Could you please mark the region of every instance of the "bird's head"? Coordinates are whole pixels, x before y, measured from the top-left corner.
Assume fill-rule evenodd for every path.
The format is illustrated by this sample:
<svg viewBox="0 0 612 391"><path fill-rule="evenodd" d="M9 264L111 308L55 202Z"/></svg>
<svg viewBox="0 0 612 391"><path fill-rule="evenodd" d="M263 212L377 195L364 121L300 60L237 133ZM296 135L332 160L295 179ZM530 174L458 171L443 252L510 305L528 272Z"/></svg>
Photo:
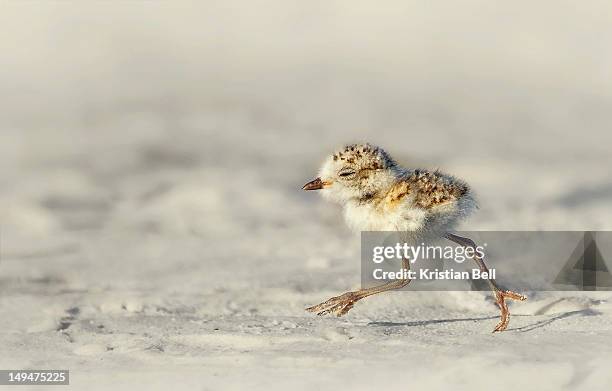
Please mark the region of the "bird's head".
<svg viewBox="0 0 612 391"><path fill-rule="evenodd" d="M358 200L367 199L375 196L382 190L389 188L393 183L397 175L399 168L390 156L382 148L368 144L352 144L339 149L326 159L321 168L318 177L303 186L303 190L321 190L325 197L340 203L345 203L351 200Z"/></svg>

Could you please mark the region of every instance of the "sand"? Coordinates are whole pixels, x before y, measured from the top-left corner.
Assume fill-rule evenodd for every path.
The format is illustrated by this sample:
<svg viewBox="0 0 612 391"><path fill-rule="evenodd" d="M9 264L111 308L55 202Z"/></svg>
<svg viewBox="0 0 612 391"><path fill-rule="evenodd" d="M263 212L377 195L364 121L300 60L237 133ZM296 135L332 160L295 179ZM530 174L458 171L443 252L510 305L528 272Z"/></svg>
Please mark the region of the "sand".
<svg viewBox="0 0 612 391"><path fill-rule="evenodd" d="M405 166L439 167L468 181L476 191L482 208L460 227L466 230L609 230L612 202L610 90L608 45L612 32L604 5L529 4L530 13L503 12L483 1L468 5L408 6L397 4L384 9L371 6L221 5L64 4L3 5L0 21L11 33L0 38L1 50L7 55L0 83L6 87L1 111L0 174L1 247L0 276L0 368L71 369L71 389L374 389L523 389L527 390L608 389L612 378L612 295L608 292L525 292L530 300L511 305L512 319L508 332L492 334L498 312L487 292L395 292L363 300L344 318L319 318L303 308L360 285L359 237L344 227L339 208L299 188L315 176L320 161L339 144L363 140L382 145ZM538 268L517 260L514 269L528 273ZM495 261L507 268L510 258Z"/></svg>

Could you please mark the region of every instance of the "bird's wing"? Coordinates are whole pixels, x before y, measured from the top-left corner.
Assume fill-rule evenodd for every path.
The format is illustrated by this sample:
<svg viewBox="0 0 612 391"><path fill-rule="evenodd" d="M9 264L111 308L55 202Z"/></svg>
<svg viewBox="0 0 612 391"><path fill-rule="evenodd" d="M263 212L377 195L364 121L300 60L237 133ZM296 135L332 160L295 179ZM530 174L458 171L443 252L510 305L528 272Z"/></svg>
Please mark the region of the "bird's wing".
<svg viewBox="0 0 612 391"><path fill-rule="evenodd" d="M409 184L411 192L414 192L414 201L415 205L421 208L429 210L439 206L454 202L467 194L470 190L467 184L462 181L447 174L442 173L438 171L420 170L414 170L404 180Z"/></svg>

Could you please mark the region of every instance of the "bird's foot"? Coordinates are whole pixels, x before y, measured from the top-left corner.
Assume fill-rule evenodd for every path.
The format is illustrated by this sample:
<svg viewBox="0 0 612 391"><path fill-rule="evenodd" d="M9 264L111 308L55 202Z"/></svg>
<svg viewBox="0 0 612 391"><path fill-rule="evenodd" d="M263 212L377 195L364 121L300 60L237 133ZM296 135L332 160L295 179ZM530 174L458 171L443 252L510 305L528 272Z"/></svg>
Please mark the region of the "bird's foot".
<svg viewBox="0 0 612 391"><path fill-rule="evenodd" d="M339 317L349 312L353 307L356 302L364 297L357 292L348 292L339 296L333 297L317 305L306 308L306 311L312 312L318 315L334 314Z"/></svg>
<svg viewBox="0 0 612 391"><path fill-rule="evenodd" d="M523 301L528 300L526 296L510 291L505 291L499 290L495 292L497 305L499 306L501 313L501 317L500 321L497 325L493 331L494 333L504 331L507 327L509 323L510 319L510 314L505 299L510 299L519 301Z"/></svg>

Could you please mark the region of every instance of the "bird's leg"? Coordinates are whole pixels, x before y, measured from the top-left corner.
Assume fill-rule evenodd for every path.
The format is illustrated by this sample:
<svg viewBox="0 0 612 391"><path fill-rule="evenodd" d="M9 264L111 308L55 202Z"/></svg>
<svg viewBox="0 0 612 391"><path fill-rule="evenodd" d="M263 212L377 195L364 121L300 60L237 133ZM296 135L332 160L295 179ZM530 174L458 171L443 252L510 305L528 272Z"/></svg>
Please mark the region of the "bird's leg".
<svg viewBox="0 0 612 391"><path fill-rule="evenodd" d="M507 290L500 289L492 278L488 278L488 282L494 294L496 302L500 309L501 313L501 317L500 321L492 332L504 331L507 327L510 319L510 314L505 300L510 299L520 301L528 300L526 296ZM451 233L447 233L446 238L464 247L474 249L474 255L472 259L476 262L482 272L486 272L489 276L489 270L485 264L483 259L476 250L476 244L471 239L459 236Z"/></svg>
<svg viewBox="0 0 612 391"><path fill-rule="evenodd" d="M347 292L339 296L333 297L324 302L314 306L306 308L307 311L317 313L317 315L324 315L332 313L339 317L347 313L354 305L358 301L369 296L387 291L402 288L409 284L410 279L404 278L404 279L392 281L381 285L356 291ZM402 261L402 269L409 270L410 266L408 259L404 258Z"/></svg>

